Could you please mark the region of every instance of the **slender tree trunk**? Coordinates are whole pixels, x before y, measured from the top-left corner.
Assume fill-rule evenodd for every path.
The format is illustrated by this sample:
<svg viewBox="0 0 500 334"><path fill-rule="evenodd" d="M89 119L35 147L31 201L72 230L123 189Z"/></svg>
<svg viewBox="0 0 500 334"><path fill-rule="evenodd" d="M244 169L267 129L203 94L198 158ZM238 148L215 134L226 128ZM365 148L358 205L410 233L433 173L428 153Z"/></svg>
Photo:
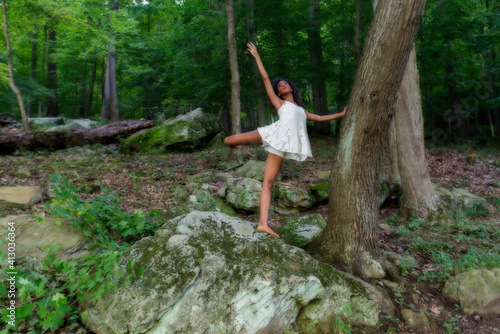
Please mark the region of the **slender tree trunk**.
<svg viewBox="0 0 500 334"><path fill-rule="evenodd" d="M31 64L30 71L30 80L34 81L36 77L37 54L37 46L38 42L37 39L38 33L34 33L32 36L33 41L32 44ZM31 95L31 91L28 96L28 100L27 115L28 117L32 117L33 109L33 101Z"/></svg>
<svg viewBox="0 0 500 334"><path fill-rule="evenodd" d="M240 126L240 78L238 66L236 43L235 30L235 23L233 7L233 0L225 0L226 6L228 29L228 39L229 55L231 75L231 103L232 121L231 134L233 135L241 133Z"/></svg>
<svg viewBox="0 0 500 334"><path fill-rule="evenodd" d="M47 45L47 27L45 24L44 29L44 44L42 56L42 67L40 73L40 85L44 86L44 81L45 65L46 61ZM38 109L38 117L42 117L44 104L42 103L42 99L39 100Z"/></svg>
<svg viewBox="0 0 500 334"><path fill-rule="evenodd" d="M101 112L101 119L104 120L109 120L110 118L110 94L109 73L109 61L107 61L106 64L105 78L103 88L102 96L103 98Z"/></svg>
<svg viewBox="0 0 500 334"><path fill-rule="evenodd" d="M111 51L108 58L109 68L109 73L110 95L110 118L111 122L117 122L119 119L118 100L117 94L116 75L116 71L115 66L116 62L115 53L115 45L111 45Z"/></svg>
<svg viewBox="0 0 500 334"><path fill-rule="evenodd" d="M313 107L314 113L321 115L328 115L327 97L325 80L324 75L324 69L321 38L320 31L320 20L319 16L320 4L320 0L310 0L309 5L309 13L308 40L312 79ZM315 135L331 135L331 126L330 122L315 122L313 131Z"/></svg>
<svg viewBox="0 0 500 334"><path fill-rule="evenodd" d="M53 117L57 117L59 114L58 96L57 89L57 67L55 62L53 58L55 54L56 31L54 29L50 29L49 32L48 60L47 67L47 84L48 88L52 90L54 95L53 97L49 98L48 104L47 115Z"/></svg>
<svg viewBox="0 0 500 334"><path fill-rule="evenodd" d="M393 114L399 89L415 39L425 6L425 0L385 0L378 5L364 48L361 61L355 79L348 105L348 109L343 125L339 146L333 166L330 181L330 192L342 195L330 197L328 221L325 229L319 239L320 256L328 262L336 264L344 270L365 278L376 278L385 275L380 264L381 260L378 238L378 195L381 153Z"/></svg>
<svg viewBox="0 0 500 334"><path fill-rule="evenodd" d="M105 120L109 120L113 122L118 121L119 117L117 97L117 92L115 72L115 46L113 42L109 42L108 46L110 50L108 56L106 69L106 73L105 86L103 90L103 101L101 111L101 119ZM111 10L118 10L119 6L119 0L114 0L111 5ZM114 41L115 37L113 32L110 37L111 41ZM110 19L108 15L108 20Z"/></svg>
<svg viewBox="0 0 500 334"><path fill-rule="evenodd" d="M16 85L14 79L14 74L12 60L12 53L9 35L7 10L5 0L2 0L2 5L4 29L4 34L6 42L7 50L7 59L9 74L9 82L12 90L16 96L18 101L19 106L22 119L23 125L25 132L30 133L30 128L24 105L23 97L20 91Z"/></svg>
<svg viewBox="0 0 500 334"><path fill-rule="evenodd" d="M252 83L255 94L257 121L257 126L260 127L267 125L265 102L264 101L262 86L262 82L260 78L260 74L256 63L253 56L249 55L251 67L252 77ZM254 0L246 0L249 13L249 16L246 22L249 40L256 44L257 38L255 22L254 18L255 14L254 7Z"/></svg>
<svg viewBox="0 0 500 334"><path fill-rule="evenodd" d="M409 58L406 70L399 90L395 115L396 140L393 144L397 144L399 173L401 177L401 189L402 193L401 204L399 215L403 220L407 220L412 217L422 217L438 208L438 198L435 193L429 174L425 157L423 122L419 81L419 73L417 68L415 47L413 48Z"/></svg>

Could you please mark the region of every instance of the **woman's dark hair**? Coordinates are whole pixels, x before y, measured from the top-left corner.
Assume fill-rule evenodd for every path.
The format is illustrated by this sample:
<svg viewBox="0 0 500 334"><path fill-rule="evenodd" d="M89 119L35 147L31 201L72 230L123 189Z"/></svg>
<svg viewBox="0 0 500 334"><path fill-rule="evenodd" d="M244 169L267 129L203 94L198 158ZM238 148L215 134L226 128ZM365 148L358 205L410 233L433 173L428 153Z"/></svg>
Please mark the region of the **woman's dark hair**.
<svg viewBox="0 0 500 334"><path fill-rule="evenodd" d="M300 93L300 91L296 85L292 82L285 79L278 78L271 81L272 86L275 93L278 97L278 86L279 82L284 81L286 81L290 86L292 90L292 94L293 98L294 101L297 105L302 106L302 99ZM279 97L282 99L280 96Z"/></svg>

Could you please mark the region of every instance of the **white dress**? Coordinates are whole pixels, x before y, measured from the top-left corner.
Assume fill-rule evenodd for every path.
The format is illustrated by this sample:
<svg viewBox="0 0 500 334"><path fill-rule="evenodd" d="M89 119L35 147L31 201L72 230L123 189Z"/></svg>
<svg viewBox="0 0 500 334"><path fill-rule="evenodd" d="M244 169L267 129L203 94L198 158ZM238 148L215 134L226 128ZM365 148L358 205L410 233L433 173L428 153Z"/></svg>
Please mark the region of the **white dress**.
<svg viewBox="0 0 500 334"><path fill-rule="evenodd" d="M311 149L306 126L307 117L303 108L291 102L285 101L278 111L279 120L265 127L261 127L257 129L263 140L263 148L267 151L287 159L292 159L300 161L304 161L308 157L312 157Z"/></svg>

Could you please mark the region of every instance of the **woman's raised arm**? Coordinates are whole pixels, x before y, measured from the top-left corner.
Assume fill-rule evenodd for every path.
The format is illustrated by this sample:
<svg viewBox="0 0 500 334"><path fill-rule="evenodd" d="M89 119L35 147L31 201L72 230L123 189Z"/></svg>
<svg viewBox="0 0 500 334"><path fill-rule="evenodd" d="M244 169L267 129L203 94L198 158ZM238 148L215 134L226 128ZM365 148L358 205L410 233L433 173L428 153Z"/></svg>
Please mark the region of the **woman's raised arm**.
<svg viewBox="0 0 500 334"><path fill-rule="evenodd" d="M268 96L272 104L277 111L284 102L275 93L272 86L271 82L258 53L256 46L250 41L247 45L249 51L256 60L258 68L264 83L266 90Z"/></svg>

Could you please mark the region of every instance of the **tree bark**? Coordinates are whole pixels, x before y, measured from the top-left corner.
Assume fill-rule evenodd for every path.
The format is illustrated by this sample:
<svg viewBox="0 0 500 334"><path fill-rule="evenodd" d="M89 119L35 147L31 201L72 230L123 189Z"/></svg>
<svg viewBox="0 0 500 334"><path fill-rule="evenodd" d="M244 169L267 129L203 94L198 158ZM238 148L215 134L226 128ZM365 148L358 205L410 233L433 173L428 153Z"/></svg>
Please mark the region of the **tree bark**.
<svg viewBox="0 0 500 334"><path fill-rule="evenodd" d="M356 0L355 6L356 4L355 21L355 40L354 38L355 51L354 49L356 67L358 67L360 61L361 53L361 44L360 40L361 30L361 0ZM373 7L376 8L376 3L377 2L373 1Z"/></svg>
<svg viewBox="0 0 500 334"><path fill-rule="evenodd" d="M384 273L380 265L381 258L378 240L378 195L381 154L393 114L399 89L415 39L425 6L426 0L388 0L380 3L377 7L371 27L363 50L362 57L355 79L342 129L341 138L332 170L330 182L330 193L339 195L330 197L327 225L319 239L319 254L325 261L336 264L344 270L365 278L382 277Z"/></svg>
<svg viewBox="0 0 500 334"><path fill-rule="evenodd" d="M321 38L320 31L320 20L319 16L320 4L320 0L310 0L309 5L309 13L308 40L312 80L313 109L315 114L322 115L328 115L327 97L325 80L324 75L324 70ZM331 126L330 122L314 122L313 134L317 135L331 135Z"/></svg>
<svg viewBox="0 0 500 334"><path fill-rule="evenodd" d="M264 127L267 123L266 111L262 87L262 81L260 78L260 74L256 63L252 55L249 54L250 61L252 74L252 81L253 89L255 93L256 108L257 120L257 127ZM246 0L249 13L249 16L247 20L247 29L249 40L256 44L257 38L255 22L254 18L255 14L254 7L254 0Z"/></svg>
<svg viewBox="0 0 500 334"><path fill-rule="evenodd" d="M240 99L240 78L238 66L236 43L235 30L235 23L233 7L233 0L225 0L226 7L228 28L228 42L231 77L231 103L232 121L231 134L233 135L241 133L240 126L240 110L241 106Z"/></svg>
<svg viewBox="0 0 500 334"><path fill-rule="evenodd" d="M99 143L107 145L108 144L117 143L119 139L130 135L138 131L154 126L154 121L148 120L133 120L117 122L97 128L81 130L75 130L64 132L41 132L26 134L6 134L0 135L0 154L10 154L21 148L28 150L33 150L42 148L47 149L62 149L75 146L81 146Z"/></svg>
<svg viewBox="0 0 500 334"><path fill-rule="evenodd" d="M396 141L390 143L397 145L399 173L401 177L401 189L402 193L400 210L398 214L405 221L413 217L423 217L438 208L438 198L435 193L429 174L425 157L423 122L421 99L419 80L419 74L416 61L416 53L414 47L409 58L404 77L399 90L395 115Z"/></svg>
<svg viewBox="0 0 500 334"><path fill-rule="evenodd" d="M7 10L5 0L2 0L2 5L4 29L4 34L6 42L7 50L7 59L9 74L9 82L12 90L16 96L18 101L19 106L23 124L24 130L29 133L30 132L30 128L24 105L23 97L20 91L16 85L14 79L14 74L12 60L12 53L9 35Z"/></svg>

